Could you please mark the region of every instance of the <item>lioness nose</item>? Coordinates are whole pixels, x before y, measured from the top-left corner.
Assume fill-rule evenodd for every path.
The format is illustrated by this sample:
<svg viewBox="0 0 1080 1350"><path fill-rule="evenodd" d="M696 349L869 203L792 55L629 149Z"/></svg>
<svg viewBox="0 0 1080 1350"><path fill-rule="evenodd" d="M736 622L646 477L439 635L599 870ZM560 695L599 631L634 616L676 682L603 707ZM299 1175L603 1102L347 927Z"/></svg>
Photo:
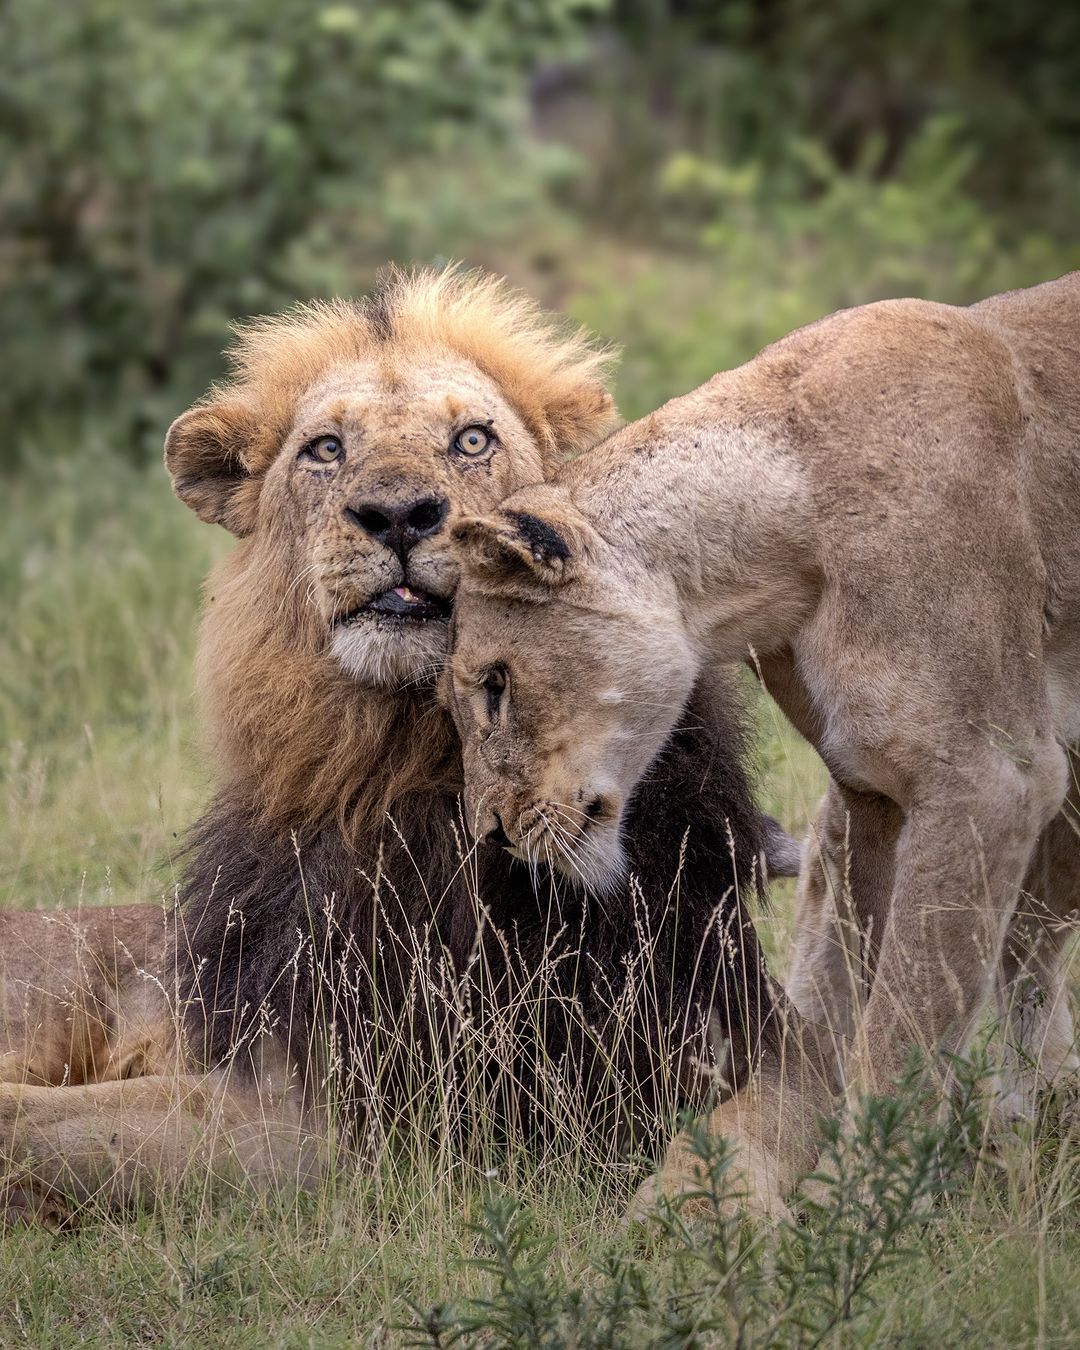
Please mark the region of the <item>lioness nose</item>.
<svg viewBox="0 0 1080 1350"><path fill-rule="evenodd" d="M345 508L345 515L362 531L403 557L419 540L438 533L449 510L449 501L445 498L429 496L403 503L369 501Z"/></svg>
<svg viewBox="0 0 1080 1350"><path fill-rule="evenodd" d="M489 830L484 837L486 843L488 844L507 848L511 846L511 842L505 833L501 819L496 811L494 815L496 823L495 827Z"/></svg>

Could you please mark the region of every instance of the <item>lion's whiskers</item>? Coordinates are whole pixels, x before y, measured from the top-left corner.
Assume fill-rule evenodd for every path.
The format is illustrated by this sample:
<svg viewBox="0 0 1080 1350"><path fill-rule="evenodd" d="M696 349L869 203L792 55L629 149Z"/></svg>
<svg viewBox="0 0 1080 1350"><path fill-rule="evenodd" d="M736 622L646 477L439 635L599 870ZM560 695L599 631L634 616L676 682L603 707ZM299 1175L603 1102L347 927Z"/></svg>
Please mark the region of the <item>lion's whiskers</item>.
<svg viewBox="0 0 1080 1350"><path fill-rule="evenodd" d="M275 617L279 618L284 607L292 593L304 578L317 571L320 567L320 562L313 562L300 570L290 582L282 596L277 609ZM310 587L306 595L309 600L312 596L313 591Z"/></svg>
<svg viewBox="0 0 1080 1350"><path fill-rule="evenodd" d="M410 677L403 681L399 687L404 691L415 689L434 682L445 667L447 660L446 655L441 655L419 665Z"/></svg>

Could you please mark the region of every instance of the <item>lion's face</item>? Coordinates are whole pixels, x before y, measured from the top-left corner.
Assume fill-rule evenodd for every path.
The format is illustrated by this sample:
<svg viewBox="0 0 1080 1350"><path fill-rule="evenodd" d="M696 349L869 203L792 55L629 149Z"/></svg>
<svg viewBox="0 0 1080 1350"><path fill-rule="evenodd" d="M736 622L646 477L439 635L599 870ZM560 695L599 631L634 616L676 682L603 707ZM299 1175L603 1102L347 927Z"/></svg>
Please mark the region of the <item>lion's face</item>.
<svg viewBox="0 0 1080 1350"><path fill-rule="evenodd" d="M260 496L260 528L271 529L291 541L291 575L320 615L327 650L337 665L360 684L375 687L398 687L430 680L445 655L458 567L450 547L448 525L459 514L487 509L516 486L542 477L544 464L535 441L493 381L462 360L446 358L420 368L400 369L361 363L333 370L301 403Z"/></svg>
<svg viewBox="0 0 1080 1350"><path fill-rule="evenodd" d="M559 496L559 489L538 486L517 494L491 517L459 519L454 530L464 570L456 605L454 653L441 689L453 713L462 744L467 820L478 836L503 845L524 861L547 861L576 884L600 893L610 890L625 869L621 827L634 790L669 737L690 694L697 663L673 596L662 580L634 571Z"/></svg>

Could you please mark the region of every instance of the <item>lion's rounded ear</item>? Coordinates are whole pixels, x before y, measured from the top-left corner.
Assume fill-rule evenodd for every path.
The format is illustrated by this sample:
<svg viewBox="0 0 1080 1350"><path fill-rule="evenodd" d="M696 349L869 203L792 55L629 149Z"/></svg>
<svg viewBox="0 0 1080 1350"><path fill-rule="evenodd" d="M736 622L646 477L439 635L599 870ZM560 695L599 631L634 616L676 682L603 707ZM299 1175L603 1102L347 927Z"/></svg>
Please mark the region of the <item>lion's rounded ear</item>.
<svg viewBox="0 0 1080 1350"><path fill-rule="evenodd" d="M598 380L576 381L552 395L546 404L544 412L553 442L561 457L571 457L595 444L618 424L619 416L612 393Z"/></svg>
<svg viewBox="0 0 1080 1350"><path fill-rule="evenodd" d="M205 522L219 524L240 537L251 533L255 526L256 493L252 491L253 481L247 465L246 452L254 440L255 420L251 411L239 403L220 401L191 408L172 423L165 440L164 460L177 496Z"/></svg>

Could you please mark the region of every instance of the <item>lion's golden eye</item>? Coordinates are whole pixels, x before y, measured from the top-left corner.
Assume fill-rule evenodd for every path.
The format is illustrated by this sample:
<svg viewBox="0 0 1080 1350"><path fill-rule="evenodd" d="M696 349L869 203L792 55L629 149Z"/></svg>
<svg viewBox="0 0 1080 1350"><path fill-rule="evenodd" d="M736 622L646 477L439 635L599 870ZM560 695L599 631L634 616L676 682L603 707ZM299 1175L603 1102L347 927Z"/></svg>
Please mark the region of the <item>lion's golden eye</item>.
<svg viewBox="0 0 1080 1350"><path fill-rule="evenodd" d="M341 459L343 455L343 447L341 443L336 437L327 435L319 437L305 446L305 452L320 463L329 464Z"/></svg>
<svg viewBox="0 0 1080 1350"><path fill-rule="evenodd" d="M453 448L463 454L470 456L478 456L488 449L492 440L490 433L482 427L474 426L465 429L457 435L453 443Z"/></svg>

